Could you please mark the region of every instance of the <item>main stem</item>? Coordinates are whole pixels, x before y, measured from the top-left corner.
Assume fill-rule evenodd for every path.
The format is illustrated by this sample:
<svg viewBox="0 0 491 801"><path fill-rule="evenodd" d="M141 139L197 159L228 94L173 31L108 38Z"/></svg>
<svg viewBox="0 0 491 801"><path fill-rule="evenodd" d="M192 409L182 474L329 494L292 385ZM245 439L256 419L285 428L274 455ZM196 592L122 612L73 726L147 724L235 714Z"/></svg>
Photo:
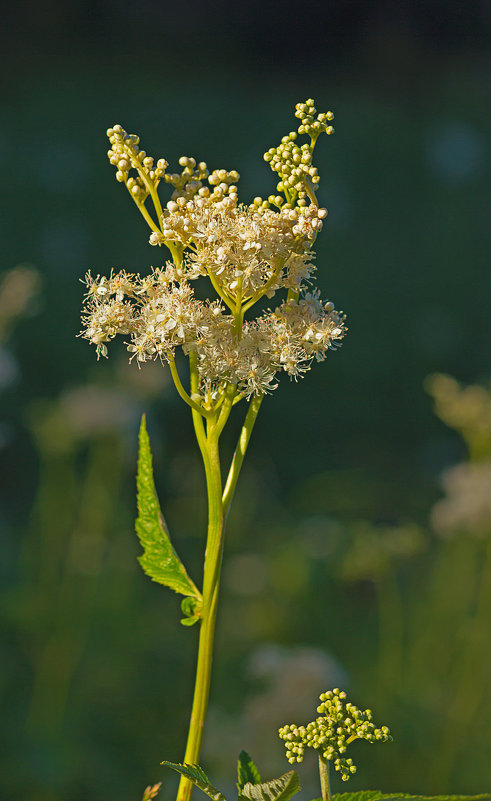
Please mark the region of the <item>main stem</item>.
<svg viewBox="0 0 491 801"><path fill-rule="evenodd" d="M186 764L196 764L199 759L210 686L214 636L218 599L219 583L223 548L224 518L222 498L222 485L218 441L219 433L214 423L208 423L208 430L205 436L202 421L195 418L195 426L200 426L198 440L203 458L206 476L208 500L208 527L203 580L203 603L199 639L195 686L188 737L184 759ZM187 778L181 777L176 801L189 801L193 786ZM198 413L193 411L193 417Z"/></svg>
<svg viewBox="0 0 491 801"><path fill-rule="evenodd" d="M329 763L327 759L321 754L319 754L319 767L321 790L322 797L323 801L330 801L331 799L330 783L329 770Z"/></svg>
<svg viewBox="0 0 491 801"><path fill-rule="evenodd" d="M208 502L208 526L203 579L203 595L195 685L188 736L184 759L185 764L198 764L210 689L214 637L226 520L239 474L262 398L256 398L251 401L232 462L223 495L219 450L219 438L229 416L237 391L235 385L229 385L224 391L223 402L206 421L206 431L202 415L193 407L192 414L195 432L205 468ZM176 801L190 801L193 785L187 778L181 776ZM196 357L190 353L190 381L191 397L198 392L198 374Z"/></svg>

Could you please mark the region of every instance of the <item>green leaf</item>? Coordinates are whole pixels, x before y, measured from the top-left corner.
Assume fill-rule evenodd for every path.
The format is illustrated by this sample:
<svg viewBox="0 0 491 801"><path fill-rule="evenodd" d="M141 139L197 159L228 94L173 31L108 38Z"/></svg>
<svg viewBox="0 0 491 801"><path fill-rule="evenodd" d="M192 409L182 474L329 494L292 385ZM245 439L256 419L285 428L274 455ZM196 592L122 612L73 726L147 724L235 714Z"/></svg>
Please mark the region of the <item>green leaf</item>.
<svg viewBox="0 0 491 801"><path fill-rule="evenodd" d="M333 801L336 799L336 801L376 801L376 799L382 798L382 794L378 791L359 791L353 792L340 793L333 795ZM318 799L315 801L322 801L322 799Z"/></svg>
<svg viewBox="0 0 491 801"><path fill-rule="evenodd" d="M291 770L279 778L265 783L253 784L248 781L239 792L238 801L288 801L300 788L298 777L295 771Z"/></svg>
<svg viewBox="0 0 491 801"><path fill-rule="evenodd" d="M137 534L145 553L138 560L144 571L151 579L185 596L193 596L196 600L196 609L201 603L201 594L187 573L172 545L167 527L160 508L154 482L150 444L146 426L145 415L143 415L140 428L137 480L137 493L138 515L135 526Z"/></svg>
<svg viewBox="0 0 491 801"><path fill-rule="evenodd" d="M201 604L201 600L191 596L186 596L181 603L181 610L185 616L185 617L180 620L181 624L185 626L191 626L198 622L200 618L202 605Z"/></svg>
<svg viewBox="0 0 491 801"><path fill-rule="evenodd" d="M245 750L242 750L238 758L237 772L238 776L237 787L240 792L246 783L257 784L261 783L261 778L258 770L253 760Z"/></svg>
<svg viewBox="0 0 491 801"><path fill-rule="evenodd" d="M212 785L210 783L209 779L199 765L179 764L166 761L162 761L161 765L169 767L175 770L184 776L211 798L215 801L225 801L224 795Z"/></svg>
<svg viewBox="0 0 491 801"><path fill-rule="evenodd" d="M337 793L333 797L333 801L491 801L491 794L471 795L444 795L432 796L412 795L400 793L394 793L384 794L378 791L360 791L356 792Z"/></svg>

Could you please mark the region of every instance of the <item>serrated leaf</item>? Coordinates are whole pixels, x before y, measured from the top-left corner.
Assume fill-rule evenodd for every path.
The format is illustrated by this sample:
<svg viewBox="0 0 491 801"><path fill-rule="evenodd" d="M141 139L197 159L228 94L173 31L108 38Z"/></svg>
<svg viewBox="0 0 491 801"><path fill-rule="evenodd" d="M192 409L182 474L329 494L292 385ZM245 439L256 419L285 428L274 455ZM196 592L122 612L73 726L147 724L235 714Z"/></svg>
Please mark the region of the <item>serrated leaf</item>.
<svg viewBox="0 0 491 801"><path fill-rule="evenodd" d="M351 792L340 793L333 795L333 801L334 801L334 797L338 801L376 801L381 798L382 798L382 794L378 791L357 791L350 793ZM322 801L322 799L317 799L317 801Z"/></svg>
<svg viewBox="0 0 491 801"><path fill-rule="evenodd" d="M172 545L167 527L161 511L154 483L151 448L146 427L145 415L143 415L140 428L137 480L137 495L138 515L135 526L137 534L144 551L138 560L144 571L151 579L185 596L193 596L201 604L201 594L187 573Z"/></svg>
<svg viewBox="0 0 491 801"><path fill-rule="evenodd" d="M246 783L257 784L261 783L261 778L258 770L254 762L248 753L244 750L242 750L238 757L237 774L238 774L237 787L240 792Z"/></svg>
<svg viewBox="0 0 491 801"><path fill-rule="evenodd" d="M351 793L338 793L333 796L333 801L491 801L491 794L470 795L446 795L430 796L414 795L399 793L383 793L376 791L359 791Z"/></svg>
<svg viewBox="0 0 491 801"><path fill-rule="evenodd" d="M190 780L195 785L211 798L215 801L225 801L225 796L213 786L204 772L199 765L179 764L166 761L162 761L161 765L169 767L173 769Z"/></svg>
<svg viewBox="0 0 491 801"><path fill-rule="evenodd" d="M300 790L300 785L296 772L292 770L278 778L264 783L255 784L248 782L244 786L239 792L238 801L288 801L296 792Z"/></svg>

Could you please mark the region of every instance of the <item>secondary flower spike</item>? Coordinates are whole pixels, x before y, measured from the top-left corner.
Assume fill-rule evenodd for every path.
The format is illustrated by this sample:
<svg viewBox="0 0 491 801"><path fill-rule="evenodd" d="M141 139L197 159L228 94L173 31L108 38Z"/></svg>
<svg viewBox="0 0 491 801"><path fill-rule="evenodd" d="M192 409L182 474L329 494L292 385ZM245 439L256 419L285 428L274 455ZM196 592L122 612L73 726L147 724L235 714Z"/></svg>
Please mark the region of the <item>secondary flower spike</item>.
<svg viewBox="0 0 491 801"><path fill-rule="evenodd" d="M279 736L285 742L287 760L291 763L302 762L306 746L312 748L328 761L333 763L335 770L341 774L341 778L345 781L357 770L351 759L343 756L349 744L359 738L371 743L389 741L393 739L387 726L376 728L372 720L373 715L370 709L362 711L346 700L346 693L336 688L320 695L321 704L316 708L320 716L305 726L298 726L294 724L288 724L279 729Z"/></svg>

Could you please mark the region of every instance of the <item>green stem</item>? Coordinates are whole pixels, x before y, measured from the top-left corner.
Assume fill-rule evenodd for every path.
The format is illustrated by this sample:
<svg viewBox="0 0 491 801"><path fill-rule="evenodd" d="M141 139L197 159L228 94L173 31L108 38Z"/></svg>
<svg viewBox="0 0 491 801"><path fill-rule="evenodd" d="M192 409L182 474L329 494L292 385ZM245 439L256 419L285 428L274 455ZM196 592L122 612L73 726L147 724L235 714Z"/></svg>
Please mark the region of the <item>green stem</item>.
<svg viewBox="0 0 491 801"><path fill-rule="evenodd" d="M199 761L205 718L208 704L211 675L214 635L218 601L219 582L223 549L224 519L223 515L221 474L219 456L218 437L213 423L208 423L208 430L202 451L207 483L209 516L204 568L203 589L203 605L199 639L195 686L188 737L184 759L185 764L195 764ZM181 777L177 797L178 801L190 801L193 785L187 778ZM201 417L193 409L193 417L199 417L199 425L203 426Z"/></svg>
<svg viewBox="0 0 491 801"><path fill-rule="evenodd" d="M136 199L126 184L126 187L131 197L152 231L159 233L161 232L159 227L154 221L145 206L144 203Z"/></svg>
<svg viewBox="0 0 491 801"><path fill-rule="evenodd" d="M248 411L241 431L239 437L228 475L222 498L225 520L227 519L239 475L255 422L264 396L261 395L254 398L250 403Z"/></svg>
<svg viewBox="0 0 491 801"><path fill-rule="evenodd" d="M156 188L153 181L149 177L144 170L138 159L133 156L130 156L131 161L133 166L137 171L141 179L145 185L153 203L157 216L160 225L161 224L162 208Z"/></svg>
<svg viewBox="0 0 491 801"><path fill-rule="evenodd" d="M146 185L149 190L150 194L157 216L160 225L162 228L162 219L163 211L155 184L150 180L146 181L144 177ZM142 173L139 174L142 175Z"/></svg>
<svg viewBox="0 0 491 801"><path fill-rule="evenodd" d="M203 578L203 601L199 637L195 685L184 763L198 764L210 689L214 636L218 602L219 587L226 519L246 449L262 398L255 398L251 403L232 463L223 496L219 449L219 438L229 417L236 393L235 385L228 385L224 391L223 403L207 417L205 429L202 413L192 406L193 423L205 470L208 500L208 525ZM178 788L177 801L189 801L194 784L182 775ZM197 393L199 381L195 354L190 353L190 382L191 394Z"/></svg>
<svg viewBox="0 0 491 801"><path fill-rule="evenodd" d="M270 288L278 278L285 263L285 261L281 261L278 265L270 277L261 289L256 292L250 299L250 300L243 305L242 310L242 314L249 310L262 297L267 293Z"/></svg>
<svg viewBox="0 0 491 801"><path fill-rule="evenodd" d="M287 297L287 301L293 300L298 303L300 292L301 291L290 288L288 291Z"/></svg>
<svg viewBox="0 0 491 801"><path fill-rule="evenodd" d="M159 225L156 224L145 206L144 202L138 200L132 193L130 189L126 186L129 193L151 230L157 233L162 233L162 227L161 218L159 215ZM170 251L174 262L179 267L182 262L182 258L183 254L182 249L182 245L164 239L164 243ZM156 204L152 193L152 199L158 214L158 212Z"/></svg>
<svg viewBox="0 0 491 801"><path fill-rule="evenodd" d="M235 312L235 303L234 301L224 287L221 285L213 272L210 267L207 267L207 273L209 277L215 291L219 297L223 300L233 313Z"/></svg>
<svg viewBox="0 0 491 801"><path fill-rule="evenodd" d="M214 638L225 526L222 498L222 483L219 452L219 438L230 412L236 387L228 386L225 392L225 398L220 408L212 418L208 418L206 432L201 414L192 408L193 422L198 443L203 459L207 486L208 504L208 525L203 578L203 602L200 627L195 685L188 736L184 759L187 764L198 764L200 753L210 688ZM189 801L194 786L186 777L181 777L177 797L178 801ZM190 353L190 385L192 394L198 391L198 375L195 355Z"/></svg>
<svg viewBox="0 0 491 801"><path fill-rule="evenodd" d="M204 417L208 416L212 413L205 409L200 405L192 400L192 399L186 392L183 386L178 373L174 358L170 352L167 356L171 373L176 389L183 400L195 411Z"/></svg>
<svg viewBox="0 0 491 801"><path fill-rule="evenodd" d="M327 759L321 754L319 754L319 768L321 791L323 801L330 801L331 797L330 783L329 770L329 764Z"/></svg>

